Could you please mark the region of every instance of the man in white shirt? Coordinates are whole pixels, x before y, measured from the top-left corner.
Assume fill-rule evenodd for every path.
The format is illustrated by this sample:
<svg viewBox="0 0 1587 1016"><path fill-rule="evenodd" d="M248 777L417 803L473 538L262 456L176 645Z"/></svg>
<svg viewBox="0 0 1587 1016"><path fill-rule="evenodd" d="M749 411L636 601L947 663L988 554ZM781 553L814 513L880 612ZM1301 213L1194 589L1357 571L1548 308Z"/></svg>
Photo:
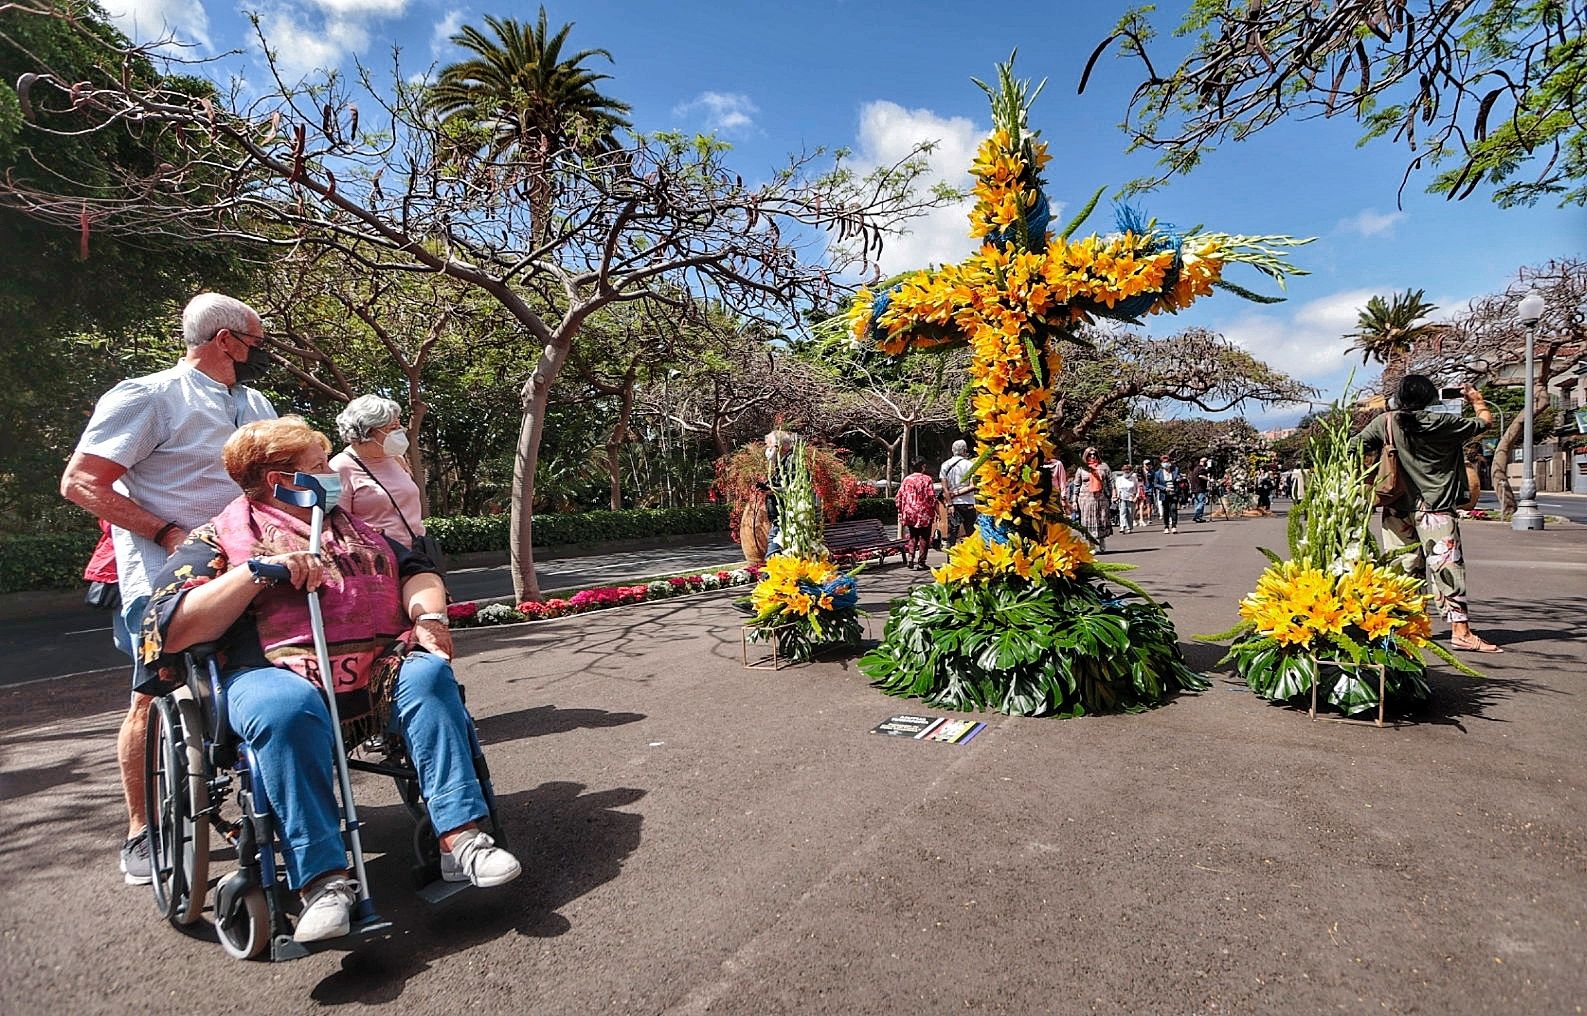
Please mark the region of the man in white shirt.
<svg viewBox="0 0 1587 1016"><path fill-rule="evenodd" d="M242 424L277 416L266 397L243 384L260 376L269 362L260 316L242 301L207 292L190 300L181 317L186 356L170 369L121 382L101 397L61 480L62 495L112 525L124 619L131 638L135 686L142 663L138 649L144 607L151 594L151 580L192 528L208 521L242 493L224 469L220 453L226 439ZM118 757L129 820L128 837L122 848L121 865L127 884L147 884L151 877L144 798L143 757L150 697L135 692L118 737Z"/></svg>
<svg viewBox="0 0 1587 1016"><path fill-rule="evenodd" d="M973 461L968 456L968 444L963 440L956 440L952 447L953 456L942 465L939 475L944 495L948 500L949 510L947 546L951 547L961 538L968 537L977 525L977 513L975 505L976 485L972 471Z"/></svg>
<svg viewBox="0 0 1587 1016"><path fill-rule="evenodd" d="M1135 475L1133 466L1128 466L1113 475L1114 493L1118 508L1121 533L1130 533L1134 527L1135 504L1140 490L1140 483Z"/></svg>

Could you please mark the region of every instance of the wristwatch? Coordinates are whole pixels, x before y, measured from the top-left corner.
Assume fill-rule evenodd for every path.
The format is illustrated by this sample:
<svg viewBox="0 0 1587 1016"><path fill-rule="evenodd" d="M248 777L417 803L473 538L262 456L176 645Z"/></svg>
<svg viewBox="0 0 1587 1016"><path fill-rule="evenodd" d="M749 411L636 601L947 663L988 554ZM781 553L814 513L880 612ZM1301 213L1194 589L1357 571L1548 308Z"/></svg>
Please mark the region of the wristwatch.
<svg viewBox="0 0 1587 1016"><path fill-rule="evenodd" d="M426 612L419 615L415 618L413 623L416 624L427 622L435 622L439 623L444 627L449 627L449 618L447 614L443 612Z"/></svg>

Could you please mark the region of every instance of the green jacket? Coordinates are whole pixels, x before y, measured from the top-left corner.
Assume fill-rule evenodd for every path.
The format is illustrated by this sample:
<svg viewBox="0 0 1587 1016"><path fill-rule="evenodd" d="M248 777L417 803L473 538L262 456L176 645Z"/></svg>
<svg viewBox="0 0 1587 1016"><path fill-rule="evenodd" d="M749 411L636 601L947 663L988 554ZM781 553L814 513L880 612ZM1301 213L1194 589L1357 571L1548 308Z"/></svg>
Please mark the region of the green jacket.
<svg viewBox="0 0 1587 1016"><path fill-rule="evenodd" d="M1400 470L1407 492L1405 501L1395 507L1403 511L1413 510L1419 503L1432 511L1452 511L1469 497L1463 453L1464 445L1487 429L1478 419L1421 410L1395 412L1396 422L1395 442L1399 453ZM1355 436L1368 453L1380 451L1385 443L1385 426L1388 412L1377 416Z"/></svg>

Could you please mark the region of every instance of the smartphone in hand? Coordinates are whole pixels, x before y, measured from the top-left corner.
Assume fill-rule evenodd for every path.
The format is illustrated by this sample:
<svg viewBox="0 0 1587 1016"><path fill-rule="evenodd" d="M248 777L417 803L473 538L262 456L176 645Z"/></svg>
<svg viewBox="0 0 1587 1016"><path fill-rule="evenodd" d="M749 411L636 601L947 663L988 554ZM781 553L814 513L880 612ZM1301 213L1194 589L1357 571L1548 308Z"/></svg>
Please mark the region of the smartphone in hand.
<svg viewBox="0 0 1587 1016"><path fill-rule="evenodd" d="M1439 399L1443 401L1448 401L1463 400L1465 397L1464 392L1464 388L1459 386L1444 386L1439 391Z"/></svg>

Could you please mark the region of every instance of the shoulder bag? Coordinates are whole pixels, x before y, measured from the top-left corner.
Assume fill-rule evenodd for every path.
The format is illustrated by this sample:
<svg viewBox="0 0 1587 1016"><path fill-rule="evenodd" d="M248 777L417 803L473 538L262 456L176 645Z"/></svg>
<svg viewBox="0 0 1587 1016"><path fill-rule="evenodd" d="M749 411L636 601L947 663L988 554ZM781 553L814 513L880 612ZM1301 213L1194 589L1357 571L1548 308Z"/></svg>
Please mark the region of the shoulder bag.
<svg viewBox="0 0 1587 1016"><path fill-rule="evenodd" d="M1387 412L1384 416L1384 445L1379 457L1373 487L1374 506L1379 507L1395 506L1403 503L1407 490L1400 466L1396 435L1395 413Z"/></svg>
<svg viewBox="0 0 1587 1016"><path fill-rule="evenodd" d="M438 541L428 533L420 535L415 533L394 497L381 481L357 455L349 450L348 455L375 483L388 498L400 520L410 536L412 550L428 559L444 576L446 569L446 563L444 553Z"/></svg>

